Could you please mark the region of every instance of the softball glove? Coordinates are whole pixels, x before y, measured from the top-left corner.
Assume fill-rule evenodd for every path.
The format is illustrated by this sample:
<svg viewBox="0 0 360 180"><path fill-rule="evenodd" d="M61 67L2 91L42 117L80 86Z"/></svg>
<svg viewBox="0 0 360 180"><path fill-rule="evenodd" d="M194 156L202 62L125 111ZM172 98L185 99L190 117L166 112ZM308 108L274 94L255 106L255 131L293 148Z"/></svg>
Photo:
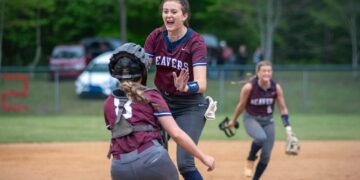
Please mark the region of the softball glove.
<svg viewBox="0 0 360 180"><path fill-rule="evenodd" d="M208 105L209 104L207 109L204 115L207 120L215 120L215 115L217 108L217 101L213 100L213 98L209 96L206 96L206 100L208 101Z"/></svg>
<svg viewBox="0 0 360 180"><path fill-rule="evenodd" d="M292 133L291 135L288 135L286 139L285 152L288 155L298 155L300 148L299 140L298 139L295 135L295 134Z"/></svg>

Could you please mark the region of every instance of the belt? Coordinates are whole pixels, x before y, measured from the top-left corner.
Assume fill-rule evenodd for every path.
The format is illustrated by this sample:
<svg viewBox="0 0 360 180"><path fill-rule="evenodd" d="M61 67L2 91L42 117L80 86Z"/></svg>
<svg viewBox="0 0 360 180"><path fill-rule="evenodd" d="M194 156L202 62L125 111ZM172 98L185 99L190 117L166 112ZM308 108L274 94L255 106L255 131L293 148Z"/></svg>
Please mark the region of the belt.
<svg viewBox="0 0 360 180"><path fill-rule="evenodd" d="M268 115L253 115L248 112L245 112L245 116L251 116L257 120L263 121L264 120L272 119L273 117L273 115L272 114Z"/></svg>
<svg viewBox="0 0 360 180"><path fill-rule="evenodd" d="M161 93L163 96L172 97L191 97L202 94L200 93L186 94L175 94L164 91L161 91Z"/></svg>
<svg viewBox="0 0 360 180"><path fill-rule="evenodd" d="M114 159L119 160L123 158L121 157L125 157L139 154L149 148L156 144L158 144L160 143L156 140L152 140L152 141L147 142L141 145L136 149L132 151L127 153L123 153L114 155L113 156Z"/></svg>

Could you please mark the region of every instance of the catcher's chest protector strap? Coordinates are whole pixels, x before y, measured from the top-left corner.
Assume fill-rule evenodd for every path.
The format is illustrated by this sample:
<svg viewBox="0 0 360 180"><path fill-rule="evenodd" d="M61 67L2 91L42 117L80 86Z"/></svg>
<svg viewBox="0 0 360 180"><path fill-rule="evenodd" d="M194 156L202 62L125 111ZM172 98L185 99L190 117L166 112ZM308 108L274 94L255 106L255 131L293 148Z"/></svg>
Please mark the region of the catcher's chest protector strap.
<svg viewBox="0 0 360 180"><path fill-rule="evenodd" d="M132 125L124 118L123 113L125 103L128 101L128 98L124 97L120 97L119 99L120 101L119 106L119 110L115 124L112 130L112 139L125 136L130 134L134 132L145 131L154 131L154 128L150 125Z"/></svg>

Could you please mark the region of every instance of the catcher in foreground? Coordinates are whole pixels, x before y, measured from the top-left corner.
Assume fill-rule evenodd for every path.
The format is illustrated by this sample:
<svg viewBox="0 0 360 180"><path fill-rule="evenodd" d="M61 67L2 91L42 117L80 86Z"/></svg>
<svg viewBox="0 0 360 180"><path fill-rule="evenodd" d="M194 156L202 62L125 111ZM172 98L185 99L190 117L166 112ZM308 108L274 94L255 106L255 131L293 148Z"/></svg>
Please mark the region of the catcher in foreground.
<svg viewBox="0 0 360 180"><path fill-rule="evenodd" d="M166 102L162 97L159 91L147 87L146 83L149 66L149 57L141 46L133 43L125 43L114 51L109 64L109 71L112 77L116 78L121 82L119 86L104 102L104 115L106 127L111 131L111 139L108 157L112 157L111 168L111 176L113 180L132 180L136 179L147 180L179 180L177 169L165 148L160 144L165 143L161 138L161 131L166 131L169 135L179 146L199 160L211 171L215 168L215 163L214 158L204 153L184 131L179 127L174 119ZM177 81L177 83L187 83L183 81Z"/></svg>
<svg viewBox="0 0 360 180"><path fill-rule="evenodd" d="M286 142L285 153L289 155L297 155L299 150L299 142L292 130L290 125L288 113L282 88L279 84L272 80L272 65L270 61L265 60L258 63L256 67L256 76L248 80L244 85L240 93L240 99L234 111L233 116L227 126L229 128L234 127L240 115L245 109L243 123L248 135L253 138L251 148L246 161L244 174L248 177L253 177L253 180L258 180L265 170L269 162L275 138L275 127L273 115L275 102L277 102L279 107L283 124L286 130ZM257 154L261 149L260 158L256 167L255 173L253 173L255 161L258 157Z"/></svg>

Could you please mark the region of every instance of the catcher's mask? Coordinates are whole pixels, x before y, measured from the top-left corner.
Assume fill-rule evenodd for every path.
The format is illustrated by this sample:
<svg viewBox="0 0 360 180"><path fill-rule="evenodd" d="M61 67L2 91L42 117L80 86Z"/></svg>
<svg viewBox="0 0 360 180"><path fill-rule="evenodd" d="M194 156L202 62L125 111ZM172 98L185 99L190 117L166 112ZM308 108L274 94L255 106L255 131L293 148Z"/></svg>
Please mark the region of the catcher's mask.
<svg viewBox="0 0 360 180"><path fill-rule="evenodd" d="M229 118L227 116L219 125L219 129L223 131L224 131L224 132L227 137L231 137L235 135L235 129L238 129L239 128L239 124L237 121L236 124L235 123L234 128L228 128L227 126L229 122Z"/></svg>
<svg viewBox="0 0 360 180"><path fill-rule="evenodd" d="M122 80L129 79L129 80L141 78L142 76L142 80L141 84L146 85L147 76L149 65L149 56L145 52L145 51L141 46L134 43L126 43L121 46L115 50L112 56L108 65L111 76L121 81Z"/></svg>

